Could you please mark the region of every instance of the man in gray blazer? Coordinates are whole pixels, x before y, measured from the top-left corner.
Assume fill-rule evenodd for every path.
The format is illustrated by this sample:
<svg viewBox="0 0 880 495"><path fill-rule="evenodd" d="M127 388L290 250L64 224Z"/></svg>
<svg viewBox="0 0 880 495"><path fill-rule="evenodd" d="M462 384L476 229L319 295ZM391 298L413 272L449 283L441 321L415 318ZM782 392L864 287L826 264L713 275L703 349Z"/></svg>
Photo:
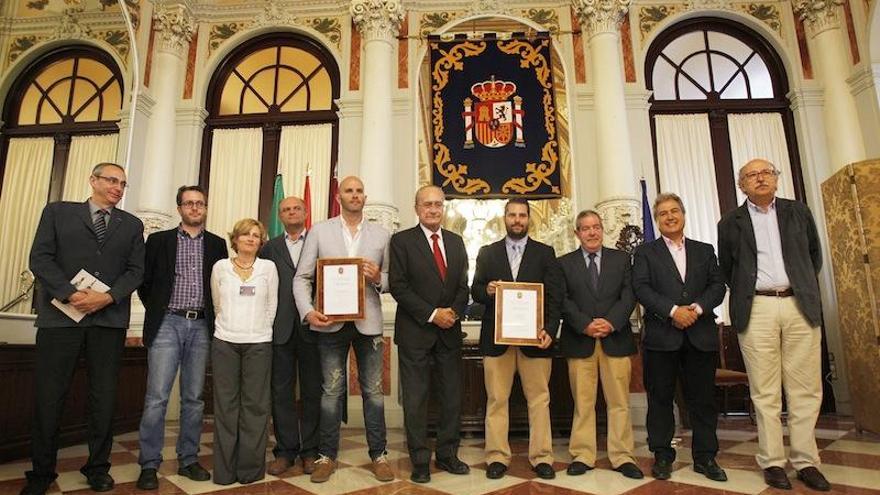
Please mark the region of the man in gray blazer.
<svg viewBox="0 0 880 495"><path fill-rule="evenodd" d="M366 201L363 183L359 178L351 176L340 181L337 197L341 207L341 215L314 225L305 242L294 281L294 298L299 312L318 335L318 347L322 368L323 390L321 401L319 456L310 480L316 483L327 481L335 470L344 401L347 392L346 375L346 362L350 347L354 349L357 360L359 382L363 399L366 434L375 477L382 482L395 479L386 457L386 433L382 384L384 345L380 293L388 290L389 243L390 233L381 226L365 221L362 211ZM314 307L313 286L318 258L363 257L363 270L366 284L365 319L350 322L332 322Z"/></svg>
<svg viewBox="0 0 880 495"><path fill-rule="evenodd" d="M45 493L55 478L59 427L65 400L80 353L84 349L89 381L89 456L81 470L93 491L110 491L115 483L109 474L112 439L112 422L116 398L117 379L130 317L130 295L143 281L145 253L142 222L135 216L114 206L122 199L127 183L124 168L114 163L101 163L94 167L89 179L92 190L92 196L83 203L65 202L51 203L44 208L30 254L30 268L39 283L37 295L37 318L34 425L32 434L33 470L26 473L28 482L21 494L26 495ZM82 269L110 287L108 292L77 288L70 282ZM52 304L53 299L69 304L85 315L78 323Z"/></svg>
<svg viewBox="0 0 880 495"><path fill-rule="evenodd" d="M818 469L820 460L815 439L815 428L822 400L821 355L821 305L817 275L823 265L816 226L809 208L803 203L776 197L779 171L768 160L756 159L746 163L739 171L739 186L748 198L740 207L724 215L718 224L718 245L720 269L730 288L730 312L732 326L740 333L738 337L749 379L751 396L757 419L759 449L756 459L769 486L781 489L792 489L784 468L788 460L797 471L797 477L813 490L830 491L830 484ZM781 415L783 385L785 389L790 450L785 452Z"/></svg>
<svg viewBox="0 0 880 495"><path fill-rule="evenodd" d="M279 276L279 302L273 327L272 388L272 414L276 444L273 450L276 459L268 466L268 473L275 476L283 474L294 464L297 457L302 458L303 473L310 474L314 471L314 462L317 457L321 391L321 365L318 355L317 334L304 325L293 299L292 285L306 237L305 225L308 215L303 200L291 195L280 202L278 215L285 228L285 232L267 242L260 251L260 257L271 260L275 263ZM302 401L302 417L297 412L294 390L298 376Z"/></svg>

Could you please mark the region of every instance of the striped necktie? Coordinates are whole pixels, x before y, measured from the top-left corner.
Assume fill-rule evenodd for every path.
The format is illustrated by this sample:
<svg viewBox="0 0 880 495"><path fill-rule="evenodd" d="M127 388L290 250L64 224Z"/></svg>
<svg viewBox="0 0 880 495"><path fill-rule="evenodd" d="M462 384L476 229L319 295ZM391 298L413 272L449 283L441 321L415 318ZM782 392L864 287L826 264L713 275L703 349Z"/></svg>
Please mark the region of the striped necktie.
<svg viewBox="0 0 880 495"><path fill-rule="evenodd" d="M518 244L512 244L513 253L513 257L510 261L511 267L511 273L515 281L517 279L520 266L522 258L521 246Z"/></svg>
<svg viewBox="0 0 880 495"><path fill-rule="evenodd" d="M108 213L106 210L100 209L95 212L94 220L93 222L97 239L99 244L103 244L106 236L107 231L106 216Z"/></svg>

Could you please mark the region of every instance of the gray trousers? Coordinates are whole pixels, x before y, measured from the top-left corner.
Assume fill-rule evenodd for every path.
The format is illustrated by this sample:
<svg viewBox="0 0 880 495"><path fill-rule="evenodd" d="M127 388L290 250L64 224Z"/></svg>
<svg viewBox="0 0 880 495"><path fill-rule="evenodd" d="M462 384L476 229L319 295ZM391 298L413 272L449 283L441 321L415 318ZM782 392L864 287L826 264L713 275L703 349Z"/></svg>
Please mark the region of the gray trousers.
<svg viewBox="0 0 880 495"><path fill-rule="evenodd" d="M212 360L214 409L213 482L224 485L236 482L247 483L262 479L265 475L270 406L272 342L251 344L234 344L214 338L212 344Z"/></svg>

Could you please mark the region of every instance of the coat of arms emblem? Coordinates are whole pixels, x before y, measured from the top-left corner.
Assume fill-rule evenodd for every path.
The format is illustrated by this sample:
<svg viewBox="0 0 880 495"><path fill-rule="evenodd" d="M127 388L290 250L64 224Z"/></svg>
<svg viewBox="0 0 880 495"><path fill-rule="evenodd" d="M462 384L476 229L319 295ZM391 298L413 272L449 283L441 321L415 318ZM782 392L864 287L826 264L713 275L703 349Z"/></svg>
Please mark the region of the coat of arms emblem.
<svg viewBox="0 0 880 495"><path fill-rule="evenodd" d="M495 81L494 76L489 80L477 83L471 86L471 92L478 100L474 106L474 100L469 97L464 99L464 110L462 114L465 126L465 136L464 149L472 149L474 145L474 135L479 143L489 148L500 148L506 146L513 140L515 147L525 147L522 121L524 113L522 109L522 98L518 96L513 96L517 90L516 84L508 81Z"/></svg>

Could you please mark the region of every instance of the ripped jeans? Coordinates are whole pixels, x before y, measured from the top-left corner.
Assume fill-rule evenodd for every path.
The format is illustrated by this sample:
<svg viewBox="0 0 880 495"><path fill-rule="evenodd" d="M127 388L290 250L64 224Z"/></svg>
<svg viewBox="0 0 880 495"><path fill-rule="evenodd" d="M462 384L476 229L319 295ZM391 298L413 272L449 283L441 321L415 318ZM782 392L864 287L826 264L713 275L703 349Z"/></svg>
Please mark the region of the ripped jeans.
<svg viewBox="0 0 880 495"><path fill-rule="evenodd" d="M370 336L360 334L353 323L347 323L336 333L320 333L317 338L323 378L321 404L319 453L335 460L338 452L341 424L347 391L346 375L347 359L350 346L354 348L358 370L358 379L362 393L365 429L371 459L375 459L385 453L386 443L386 431L382 385L384 341L382 335Z"/></svg>

